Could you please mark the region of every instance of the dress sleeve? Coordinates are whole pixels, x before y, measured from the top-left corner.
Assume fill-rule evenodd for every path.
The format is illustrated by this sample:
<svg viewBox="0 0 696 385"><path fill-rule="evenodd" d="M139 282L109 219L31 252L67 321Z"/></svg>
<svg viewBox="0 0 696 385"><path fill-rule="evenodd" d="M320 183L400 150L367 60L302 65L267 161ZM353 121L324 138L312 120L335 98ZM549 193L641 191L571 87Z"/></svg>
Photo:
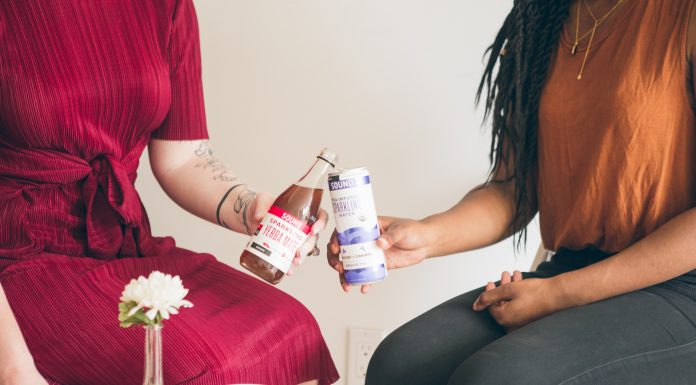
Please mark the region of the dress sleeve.
<svg viewBox="0 0 696 385"><path fill-rule="evenodd" d="M178 0L175 8L168 47L171 89L171 106L168 114L160 127L153 132L152 138L170 140L192 140L208 138L203 94L199 31L197 17L192 0Z"/></svg>

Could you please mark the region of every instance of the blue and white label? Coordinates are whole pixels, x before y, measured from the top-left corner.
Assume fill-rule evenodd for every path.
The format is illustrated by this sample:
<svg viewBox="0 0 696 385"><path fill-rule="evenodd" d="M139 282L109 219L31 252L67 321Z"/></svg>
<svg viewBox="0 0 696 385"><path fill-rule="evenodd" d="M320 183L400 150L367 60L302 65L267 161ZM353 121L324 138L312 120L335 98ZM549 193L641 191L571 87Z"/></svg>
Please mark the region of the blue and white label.
<svg viewBox="0 0 696 385"><path fill-rule="evenodd" d="M351 271L368 269L374 277L362 277L371 281L381 280L386 276L384 252L375 244L380 235L376 210L374 202L369 173L365 170L361 172L343 172L329 176L329 187L336 226L337 236L340 247L340 258L346 271L346 278L350 285L358 282L350 282Z"/></svg>

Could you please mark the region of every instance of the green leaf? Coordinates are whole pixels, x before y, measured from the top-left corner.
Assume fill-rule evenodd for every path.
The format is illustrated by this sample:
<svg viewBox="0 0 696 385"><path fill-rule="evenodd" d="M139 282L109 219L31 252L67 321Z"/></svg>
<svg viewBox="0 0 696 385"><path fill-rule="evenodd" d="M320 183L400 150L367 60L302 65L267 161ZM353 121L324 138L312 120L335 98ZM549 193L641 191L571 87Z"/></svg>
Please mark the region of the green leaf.
<svg viewBox="0 0 696 385"><path fill-rule="evenodd" d="M162 320L161 316L158 312L154 320L149 319L145 314L145 309L140 309L132 315L127 314L138 305L134 302L129 302L127 303L119 303L119 314L118 318L121 327L126 328L136 324L145 325L152 325L161 324Z"/></svg>

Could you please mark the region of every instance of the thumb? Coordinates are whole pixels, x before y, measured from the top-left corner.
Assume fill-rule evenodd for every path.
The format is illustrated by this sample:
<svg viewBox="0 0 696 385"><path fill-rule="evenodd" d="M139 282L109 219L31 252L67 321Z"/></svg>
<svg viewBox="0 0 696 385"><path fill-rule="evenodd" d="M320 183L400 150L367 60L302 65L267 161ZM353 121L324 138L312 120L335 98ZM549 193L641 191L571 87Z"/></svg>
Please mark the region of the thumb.
<svg viewBox="0 0 696 385"><path fill-rule="evenodd" d="M254 219L259 222L263 219L266 213L262 210L258 210L258 207L254 215Z"/></svg>
<svg viewBox="0 0 696 385"><path fill-rule="evenodd" d="M399 230L397 226L393 228L389 228L378 238L376 242L378 247L384 250L388 250L400 241L403 237L403 231Z"/></svg>
<svg viewBox="0 0 696 385"><path fill-rule="evenodd" d="M261 192L256 196L254 200L252 210L253 208L253 217L256 222L260 222L264 217L267 213L272 205L273 201L273 196L265 192Z"/></svg>

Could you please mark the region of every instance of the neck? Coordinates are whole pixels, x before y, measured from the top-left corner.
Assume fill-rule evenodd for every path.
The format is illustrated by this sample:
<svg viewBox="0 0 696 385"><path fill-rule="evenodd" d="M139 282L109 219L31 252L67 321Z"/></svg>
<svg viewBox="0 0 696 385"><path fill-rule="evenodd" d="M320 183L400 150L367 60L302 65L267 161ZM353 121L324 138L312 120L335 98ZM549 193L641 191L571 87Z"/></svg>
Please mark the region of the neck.
<svg viewBox="0 0 696 385"><path fill-rule="evenodd" d="M585 4L591 9L596 18L600 18L610 12L617 4L619 0L584 0L585 5L582 0L576 0L571 5L569 18L566 22L566 29L571 39L575 37L578 12L580 12L579 30L581 34L593 28L595 23ZM613 22L617 14L620 13L622 7L629 1L637 1L635 0L624 0L606 19L598 29L602 29Z"/></svg>

